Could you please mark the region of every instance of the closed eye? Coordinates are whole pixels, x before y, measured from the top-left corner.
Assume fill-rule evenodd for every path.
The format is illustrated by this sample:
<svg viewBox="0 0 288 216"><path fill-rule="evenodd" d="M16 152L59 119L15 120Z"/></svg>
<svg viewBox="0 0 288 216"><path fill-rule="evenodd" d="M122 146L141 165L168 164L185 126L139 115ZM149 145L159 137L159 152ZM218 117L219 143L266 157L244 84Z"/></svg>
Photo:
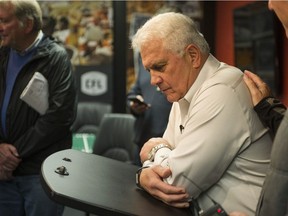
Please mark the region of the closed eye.
<svg viewBox="0 0 288 216"><path fill-rule="evenodd" d="M151 67L149 71L152 70L159 72L164 72L167 64L165 63L161 64L156 64Z"/></svg>

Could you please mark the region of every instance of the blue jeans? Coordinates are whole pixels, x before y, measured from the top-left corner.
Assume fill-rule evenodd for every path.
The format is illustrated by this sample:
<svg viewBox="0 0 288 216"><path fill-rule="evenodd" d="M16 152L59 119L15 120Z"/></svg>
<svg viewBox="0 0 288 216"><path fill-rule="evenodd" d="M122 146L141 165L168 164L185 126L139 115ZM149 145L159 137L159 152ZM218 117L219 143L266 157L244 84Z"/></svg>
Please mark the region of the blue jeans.
<svg viewBox="0 0 288 216"><path fill-rule="evenodd" d="M64 210L64 206L58 204L54 202L48 197L43 189L41 184L39 175L31 175L29 176L18 176L13 178L15 179L8 181L0 181L0 215L7 216L61 216Z"/></svg>

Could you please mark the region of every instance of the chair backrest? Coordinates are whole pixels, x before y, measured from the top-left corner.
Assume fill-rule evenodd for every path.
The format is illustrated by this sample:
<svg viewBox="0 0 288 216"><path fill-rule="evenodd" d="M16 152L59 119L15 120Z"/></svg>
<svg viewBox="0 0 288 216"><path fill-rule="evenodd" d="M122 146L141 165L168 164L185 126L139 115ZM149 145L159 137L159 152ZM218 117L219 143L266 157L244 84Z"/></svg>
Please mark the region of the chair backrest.
<svg viewBox="0 0 288 216"><path fill-rule="evenodd" d="M97 135L100 123L104 115L104 114L113 112L112 111L112 105L110 104L98 102L79 102L77 106L77 115L74 123L71 128L73 133L91 133Z"/></svg>
<svg viewBox="0 0 288 216"><path fill-rule="evenodd" d="M132 162L134 158L135 148L136 146L133 141L133 135L135 118L131 114L115 113L111 113L109 114L105 114L102 120L100 125L98 134L94 143L93 150L94 154L100 155L121 161L126 162Z"/></svg>

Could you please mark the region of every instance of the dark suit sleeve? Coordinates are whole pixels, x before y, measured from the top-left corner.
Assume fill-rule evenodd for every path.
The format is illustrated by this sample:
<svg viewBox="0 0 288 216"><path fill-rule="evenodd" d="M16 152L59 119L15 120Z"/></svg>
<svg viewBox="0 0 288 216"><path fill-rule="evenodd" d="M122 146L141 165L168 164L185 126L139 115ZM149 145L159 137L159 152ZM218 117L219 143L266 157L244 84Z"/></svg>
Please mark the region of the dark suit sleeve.
<svg viewBox="0 0 288 216"><path fill-rule="evenodd" d="M286 107L277 99L272 97L268 97L261 100L254 108L254 109L265 126L269 127L269 128L272 133L274 137L280 124L282 120L286 110Z"/></svg>

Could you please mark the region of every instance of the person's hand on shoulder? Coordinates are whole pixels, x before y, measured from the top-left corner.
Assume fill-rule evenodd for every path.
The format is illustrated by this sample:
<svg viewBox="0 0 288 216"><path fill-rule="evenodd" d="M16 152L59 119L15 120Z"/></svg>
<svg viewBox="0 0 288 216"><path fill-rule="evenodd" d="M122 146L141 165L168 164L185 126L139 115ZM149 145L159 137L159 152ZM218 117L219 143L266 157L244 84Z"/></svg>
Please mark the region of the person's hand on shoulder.
<svg viewBox="0 0 288 216"><path fill-rule="evenodd" d="M245 69L243 79L245 82L250 92L252 99L253 105L255 106L263 99L267 97L271 96L271 91L269 87L260 77L253 73Z"/></svg>
<svg viewBox="0 0 288 216"><path fill-rule="evenodd" d="M179 208L185 208L189 207L189 194L187 194L184 188L170 185L167 183L163 182L163 180L171 175L171 171L169 168L165 168L158 165L159 166L151 166L153 167L143 169L140 176L140 183L141 187L157 199L171 206Z"/></svg>

